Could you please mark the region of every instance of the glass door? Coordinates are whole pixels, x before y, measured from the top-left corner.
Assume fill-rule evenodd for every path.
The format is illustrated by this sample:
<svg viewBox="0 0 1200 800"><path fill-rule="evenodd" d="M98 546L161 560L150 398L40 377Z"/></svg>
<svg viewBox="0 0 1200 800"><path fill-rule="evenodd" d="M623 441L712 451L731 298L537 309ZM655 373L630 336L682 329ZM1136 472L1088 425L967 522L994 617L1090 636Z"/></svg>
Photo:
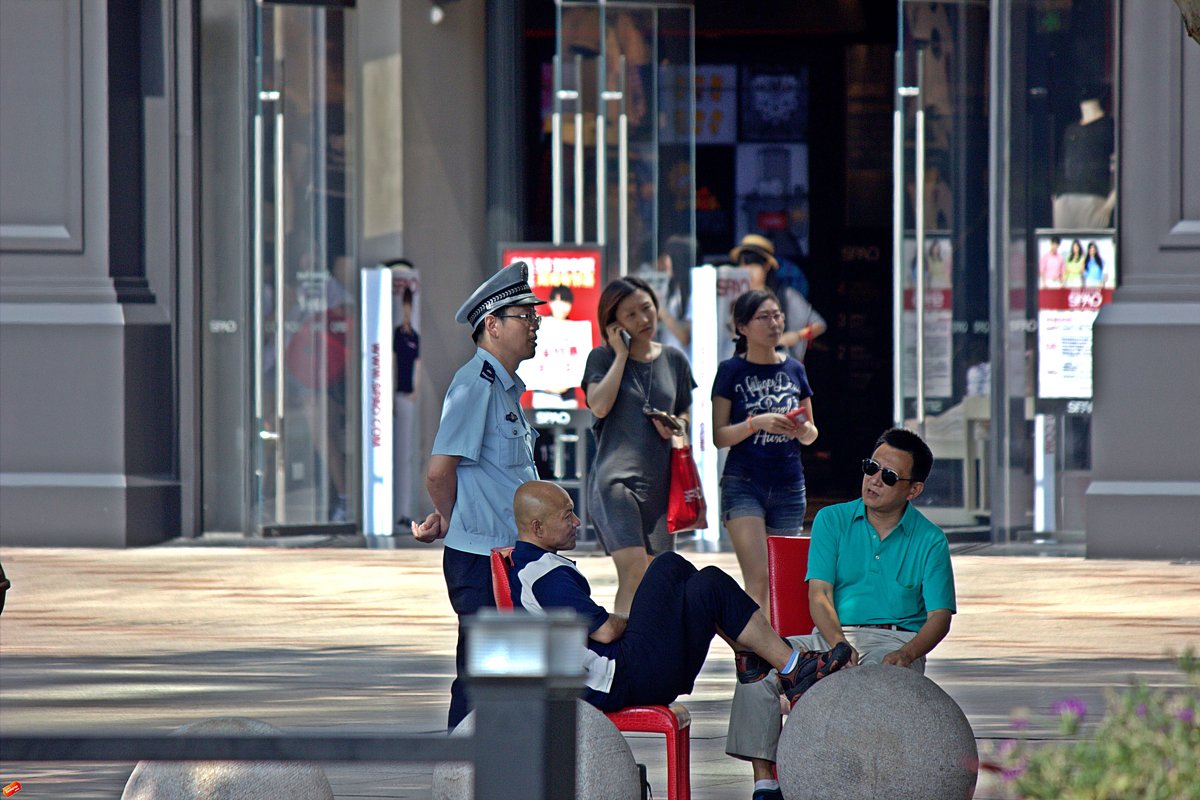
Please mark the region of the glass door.
<svg viewBox="0 0 1200 800"><path fill-rule="evenodd" d="M557 21L558 43L554 62L551 118L552 150L552 239L555 244L595 243L605 247L606 279L635 273L647 278L665 298L669 286L683 283L693 263L673 265L684 276L673 278L661 257L677 242L695 243L694 155L695 125L693 11L689 5L673 3L617 2L574 2L559 0Z"/></svg>
<svg viewBox="0 0 1200 800"><path fill-rule="evenodd" d="M333 7L264 3L256 7L253 207L253 425L252 527L262 534L353 522L354 459L347 388L354 386L353 331L357 287L351 207L350 94L347 84L349 10Z"/></svg>
<svg viewBox="0 0 1200 800"><path fill-rule="evenodd" d="M991 335L1005 332L991 330L991 292L989 280L989 184L987 78L989 43L989 8L985 2L901 2L897 4L898 28L894 122L893 316L893 416L896 423L921 432L935 453L935 467L918 502L934 522L955 526L990 526L989 465L991 441Z"/></svg>

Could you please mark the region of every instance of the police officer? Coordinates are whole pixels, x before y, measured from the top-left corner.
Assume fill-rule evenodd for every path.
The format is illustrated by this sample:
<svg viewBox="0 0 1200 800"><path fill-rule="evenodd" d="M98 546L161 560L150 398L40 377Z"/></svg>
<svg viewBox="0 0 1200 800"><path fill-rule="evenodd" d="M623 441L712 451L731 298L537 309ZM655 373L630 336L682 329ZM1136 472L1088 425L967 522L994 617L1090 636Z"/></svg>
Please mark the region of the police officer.
<svg viewBox="0 0 1200 800"><path fill-rule="evenodd" d="M517 364L534 356L540 319L533 306L543 304L529 288L527 264L517 261L486 280L457 311L456 322L471 325L477 349L474 357L456 372L447 392L427 474L426 487L435 509L423 522L411 525L415 539L428 543L445 537L443 568L450 600L460 622L456 660L457 676L452 685L448 725L452 730L470 710L464 682L465 645L462 618L494 604L490 567L491 548L514 545L517 533L511 500L520 484L537 478L533 452L535 432L529 425L518 402L526 387L516 374Z"/></svg>

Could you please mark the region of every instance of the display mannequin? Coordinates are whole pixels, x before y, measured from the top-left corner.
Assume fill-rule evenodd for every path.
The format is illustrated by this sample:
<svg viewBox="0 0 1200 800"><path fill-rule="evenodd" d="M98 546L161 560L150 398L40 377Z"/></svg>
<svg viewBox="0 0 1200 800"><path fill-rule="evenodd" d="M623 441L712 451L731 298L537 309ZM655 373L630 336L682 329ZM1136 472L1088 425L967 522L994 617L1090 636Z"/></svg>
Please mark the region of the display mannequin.
<svg viewBox="0 0 1200 800"><path fill-rule="evenodd" d="M1053 226L1060 229L1098 229L1110 227L1115 198L1112 177L1112 161L1114 149L1114 123L1111 117L1106 116L1099 97L1100 91L1085 90L1081 93L1080 120L1068 126L1064 134L1059 174L1053 204Z"/></svg>

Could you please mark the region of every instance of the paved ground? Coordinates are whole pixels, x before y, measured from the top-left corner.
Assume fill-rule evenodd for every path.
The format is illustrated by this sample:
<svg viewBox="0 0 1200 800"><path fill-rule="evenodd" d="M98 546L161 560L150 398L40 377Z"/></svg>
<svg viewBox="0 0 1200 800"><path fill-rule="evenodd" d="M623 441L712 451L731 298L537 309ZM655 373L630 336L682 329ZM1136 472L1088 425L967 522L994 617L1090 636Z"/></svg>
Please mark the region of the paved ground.
<svg viewBox="0 0 1200 800"><path fill-rule="evenodd" d="M395 549L162 547L131 550L30 549L0 548L0 559L14 584L0 620L0 733L88 730L168 731L191 721L225 715L256 717L291 731L436 732L442 727L453 661L454 625L440 576L440 550L437 546ZM981 742L1006 735L1010 711L1019 706L1044 711L1057 699L1074 694L1098 709L1107 686L1119 686L1135 673L1161 686L1182 684L1166 653L1200 645L1200 565L1056 558L955 555L960 613L927 673L961 704ZM696 799L748 798L748 768L723 754L733 663L721 644L713 652L687 705L694 715L692 791ZM0 784L20 779L23 798L118 798L132 765L0 763ZM326 766L337 798L428 798L431 767L422 765ZM657 798L666 797L661 738L634 739L635 757L648 765ZM616 590L609 559L584 555L579 562L603 603ZM697 564L717 564L736 573L736 561L730 553L688 553ZM996 796L983 785L977 797Z"/></svg>

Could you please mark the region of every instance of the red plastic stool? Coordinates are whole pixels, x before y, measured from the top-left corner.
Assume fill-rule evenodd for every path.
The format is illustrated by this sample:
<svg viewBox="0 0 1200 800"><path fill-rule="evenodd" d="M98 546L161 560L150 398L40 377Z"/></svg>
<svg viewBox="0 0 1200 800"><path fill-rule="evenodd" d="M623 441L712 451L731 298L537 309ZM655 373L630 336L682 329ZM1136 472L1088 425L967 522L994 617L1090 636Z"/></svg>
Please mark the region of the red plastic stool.
<svg viewBox="0 0 1200 800"><path fill-rule="evenodd" d="M629 707L605 714L621 732L658 733L665 735L667 756L667 800L690 800L690 714L683 704L675 703L669 707L661 705ZM494 595L497 608L501 610L512 610L513 606L510 586L511 546L492 549L490 558Z"/></svg>
<svg viewBox="0 0 1200 800"><path fill-rule="evenodd" d="M664 734L666 739L667 759L667 800L690 800L690 714L683 704L675 703L669 707L661 705L628 707L605 715L623 732L643 732Z"/></svg>

